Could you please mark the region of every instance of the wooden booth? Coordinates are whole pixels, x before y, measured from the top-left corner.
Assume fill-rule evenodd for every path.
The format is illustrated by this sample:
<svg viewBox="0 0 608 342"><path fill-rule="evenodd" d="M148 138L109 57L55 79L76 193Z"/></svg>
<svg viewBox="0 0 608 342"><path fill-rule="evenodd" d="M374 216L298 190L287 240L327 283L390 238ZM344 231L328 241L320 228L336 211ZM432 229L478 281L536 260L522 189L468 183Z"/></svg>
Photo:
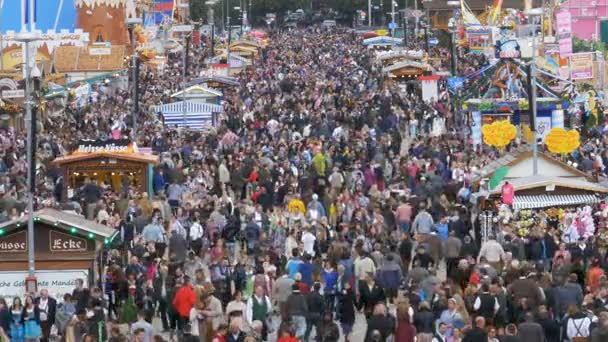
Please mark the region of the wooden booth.
<svg viewBox="0 0 608 342"><path fill-rule="evenodd" d="M38 283L38 290L47 289L52 296L60 300L65 293L72 293L78 279L82 279L87 286L93 284L98 280L101 273L103 247L115 237L116 231L106 226L87 220L82 217L53 209L45 208L34 213L34 223L35 239L34 244L36 275ZM0 297L9 298L23 295L25 291L24 282L28 274L28 244L27 225L28 215L0 224L0 257L3 262L0 265Z"/></svg>
<svg viewBox="0 0 608 342"><path fill-rule="evenodd" d="M65 183L64 196L72 197L83 184L86 179L90 179L100 185L108 185L116 192L122 191L124 187L128 186L140 192L152 193L152 186L153 168L158 162L158 156L148 154L138 153L132 143L126 139L81 141L74 152L67 156L54 159L53 164L63 169Z"/></svg>

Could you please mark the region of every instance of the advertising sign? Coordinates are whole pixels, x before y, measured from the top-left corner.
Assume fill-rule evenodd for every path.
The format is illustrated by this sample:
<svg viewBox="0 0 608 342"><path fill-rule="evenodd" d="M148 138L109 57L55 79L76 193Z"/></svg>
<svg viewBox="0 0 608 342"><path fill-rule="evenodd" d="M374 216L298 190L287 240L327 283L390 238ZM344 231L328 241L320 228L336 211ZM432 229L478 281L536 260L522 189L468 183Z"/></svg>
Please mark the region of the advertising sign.
<svg viewBox="0 0 608 342"><path fill-rule="evenodd" d="M556 14L557 30L557 35L559 46L559 51L562 58L566 58L572 54L572 33L571 20L572 22L571 14L567 9L561 11Z"/></svg>
<svg viewBox="0 0 608 342"><path fill-rule="evenodd" d="M26 231L23 231L11 234L0 238L0 254L11 253L23 253L27 252L27 236Z"/></svg>
<svg viewBox="0 0 608 342"><path fill-rule="evenodd" d="M19 89L17 90L3 90L1 94L2 94L1 98L23 98L24 96L24 91L23 89Z"/></svg>
<svg viewBox="0 0 608 342"><path fill-rule="evenodd" d="M542 117L538 116L535 121L537 134L539 140L540 139L543 143L545 140L545 138L551 129L551 117Z"/></svg>
<svg viewBox="0 0 608 342"><path fill-rule="evenodd" d="M73 153L103 153L101 152L110 153L133 153L134 151L133 145L129 139L111 139L103 140L100 139L96 140L81 140L79 141L77 150Z"/></svg>
<svg viewBox="0 0 608 342"><path fill-rule="evenodd" d="M593 77L593 53L579 53L570 55L570 76L571 80L592 79Z"/></svg>
<svg viewBox="0 0 608 342"><path fill-rule="evenodd" d="M82 238L59 232L50 229L49 234L49 250L52 252L82 252L87 251L87 240Z"/></svg>
<svg viewBox="0 0 608 342"><path fill-rule="evenodd" d="M111 55L112 49L107 47L100 48L98 47L93 47L89 49L89 55L96 56L98 56Z"/></svg>
<svg viewBox="0 0 608 342"><path fill-rule="evenodd" d="M61 302L64 294L69 293L71 294L76 286L77 279L83 279L85 286L88 282L88 270L40 270L36 271L36 275L38 284L37 289L47 289L50 295ZM15 297L23 298L25 291L25 280L28 275L28 271L2 271L0 274L0 296L4 298L11 299Z"/></svg>

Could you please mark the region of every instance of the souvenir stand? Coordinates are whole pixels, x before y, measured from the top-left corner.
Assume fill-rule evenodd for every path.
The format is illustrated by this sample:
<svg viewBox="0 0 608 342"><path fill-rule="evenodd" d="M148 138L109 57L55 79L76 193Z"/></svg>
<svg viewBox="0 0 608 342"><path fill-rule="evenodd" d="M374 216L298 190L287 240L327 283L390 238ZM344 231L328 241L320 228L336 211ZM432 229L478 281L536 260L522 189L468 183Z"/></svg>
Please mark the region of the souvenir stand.
<svg viewBox="0 0 608 342"><path fill-rule="evenodd" d="M538 174L533 176L533 154L530 145L523 145L491 163L480 170L471 181L478 186L480 191L474 197L480 200L478 204L480 225L489 227L489 232L517 235L526 239L532 234L537 236L550 229L565 242L574 243L581 237L588 237L603 231L605 216L600 220L598 214L608 212L602 204L608 193L608 187L599 183L589 175L545 152L538 152ZM508 193L509 188L514 194L510 200L503 196Z"/></svg>

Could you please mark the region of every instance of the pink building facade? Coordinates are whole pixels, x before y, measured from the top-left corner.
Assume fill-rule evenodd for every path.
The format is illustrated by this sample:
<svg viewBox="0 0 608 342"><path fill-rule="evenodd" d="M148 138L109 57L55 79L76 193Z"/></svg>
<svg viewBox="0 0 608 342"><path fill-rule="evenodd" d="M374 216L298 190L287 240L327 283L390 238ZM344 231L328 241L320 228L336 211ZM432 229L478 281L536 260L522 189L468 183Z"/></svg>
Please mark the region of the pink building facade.
<svg viewBox="0 0 608 342"><path fill-rule="evenodd" d="M568 0L561 5L561 9L568 9L572 16L572 28L574 36L587 40L600 40L600 21L604 19L608 19L608 0Z"/></svg>

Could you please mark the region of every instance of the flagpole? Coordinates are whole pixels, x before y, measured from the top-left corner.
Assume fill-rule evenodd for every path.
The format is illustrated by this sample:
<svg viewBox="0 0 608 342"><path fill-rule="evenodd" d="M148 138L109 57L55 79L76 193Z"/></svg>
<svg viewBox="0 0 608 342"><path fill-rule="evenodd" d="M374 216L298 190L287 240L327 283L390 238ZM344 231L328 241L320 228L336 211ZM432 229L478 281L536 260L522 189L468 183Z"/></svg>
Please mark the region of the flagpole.
<svg viewBox="0 0 608 342"><path fill-rule="evenodd" d="M58 21L59 21L63 5L64 1L65 0L60 0L56 16L54 26L54 30L56 30L58 25Z"/></svg>
<svg viewBox="0 0 608 342"><path fill-rule="evenodd" d="M0 70L4 70L4 65L3 58L4 60L3 41L3 35L2 28L0 25ZM3 10L4 0L0 0L0 23L2 23L2 16Z"/></svg>
<svg viewBox="0 0 608 342"><path fill-rule="evenodd" d="M31 32L34 32L35 30L35 18L36 4L36 0L29 0L29 18L31 30Z"/></svg>
<svg viewBox="0 0 608 342"><path fill-rule="evenodd" d="M26 31L26 1L28 0L21 0L21 31L24 32Z"/></svg>

